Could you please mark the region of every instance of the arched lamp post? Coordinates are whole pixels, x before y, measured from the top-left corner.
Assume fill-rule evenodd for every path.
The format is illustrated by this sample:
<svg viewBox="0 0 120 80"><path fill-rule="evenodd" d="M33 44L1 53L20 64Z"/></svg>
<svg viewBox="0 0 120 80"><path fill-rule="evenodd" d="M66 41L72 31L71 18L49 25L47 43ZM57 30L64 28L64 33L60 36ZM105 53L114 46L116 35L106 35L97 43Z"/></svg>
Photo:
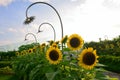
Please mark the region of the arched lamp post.
<svg viewBox="0 0 120 80"><path fill-rule="evenodd" d="M25 36L25 42L27 40L27 36L30 35L32 35L34 38L37 44L37 41L36 36L32 33L27 33Z"/></svg>
<svg viewBox="0 0 120 80"><path fill-rule="evenodd" d="M41 32L43 32L39 29L43 26L41 25L47 24L51 26L54 32L54 42L56 38L56 33L54 27L49 23L45 22L41 24L38 29L38 33Z"/></svg>
<svg viewBox="0 0 120 80"><path fill-rule="evenodd" d="M30 4L26 10L26 19L24 23L24 24L28 24L32 22L35 18L34 16L28 17L28 11L30 7L36 4L43 4L47 5L53 9L56 13L58 15L61 27L61 38L63 38L63 26L61 18L57 10L51 5L45 2L34 2L36 3L32 3L31 6ZM63 48L63 43L62 45L62 50Z"/></svg>

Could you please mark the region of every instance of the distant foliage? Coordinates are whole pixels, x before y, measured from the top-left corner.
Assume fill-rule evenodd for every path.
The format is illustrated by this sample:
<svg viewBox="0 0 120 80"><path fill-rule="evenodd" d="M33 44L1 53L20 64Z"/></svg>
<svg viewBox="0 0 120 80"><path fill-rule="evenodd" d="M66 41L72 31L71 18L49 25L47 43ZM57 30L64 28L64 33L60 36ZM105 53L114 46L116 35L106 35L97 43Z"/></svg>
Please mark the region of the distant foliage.
<svg viewBox="0 0 120 80"><path fill-rule="evenodd" d="M33 43L31 44L21 45L18 49L18 51L28 50L29 49L35 47L33 46L38 46L40 44L38 43Z"/></svg>
<svg viewBox="0 0 120 80"><path fill-rule="evenodd" d="M17 51L8 51L6 52L0 52L0 61L4 61L7 60L5 61L13 59L15 56L15 52Z"/></svg>
<svg viewBox="0 0 120 80"><path fill-rule="evenodd" d="M118 37L111 40L106 40L106 39L102 41L101 39L99 42L93 42L95 41L90 42L86 42L84 45L84 47L92 47L97 50L97 54L100 55L107 55L120 56L120 36L118 36Z"/></svg>
<svg viewBox="0 0 120 80"><path fill-rule="evenodd" d="M102 41L101 39L99 42L94 42L94 41L87 43L84 44L84 47L92 47L97 50L97 54L101 57L99 57L99 62L102 64L106 65L105 69L116 72L120 73L120 66L119 68L120 64L119 65L120 62L120 36L117 37L111 40L108 40L106 39Z"/></svg>

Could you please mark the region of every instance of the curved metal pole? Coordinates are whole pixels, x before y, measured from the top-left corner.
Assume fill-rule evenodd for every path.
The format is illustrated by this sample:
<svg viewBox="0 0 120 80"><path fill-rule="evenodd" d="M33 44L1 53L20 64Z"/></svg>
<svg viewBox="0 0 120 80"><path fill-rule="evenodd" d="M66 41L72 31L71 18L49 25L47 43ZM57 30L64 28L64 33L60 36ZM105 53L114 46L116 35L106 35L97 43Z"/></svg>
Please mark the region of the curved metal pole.
<svg viewBox="0 0 120 80"><path fill-rule="evenodd" d="M54 32L54 42L56 38L56 33L54 27L49 23L45 22L41 24L38 29L38 33L42 31L39 29L43 26L41 25L47 24L51 26Z"/></svg>
<svg viewBox="0 0 120 80"><path fill-rule="evenodd" d="M36 3L31 3L33 4L29 5L26 11L26 24L28 24L34 20L34 17L28 17L27 12L28 14L28 9L32 6L39 3L48 5L49 6L55 11L59 18L61 26L61 31L62 35L61 33L61 38L63 38L63 27L62 20L57 10L51 5L45 2L34 2ZM62 50L63 48L63 43L62 45Z"/></svg>
<svg viewBox="0 0 120 80"><path fill-rule="evenodd" d="M36 37L33 33L27 33L25 36L25 40L27 40L27 36L29 35L33 35L35 39L35 40L37 44L37 40Z"/></svg>

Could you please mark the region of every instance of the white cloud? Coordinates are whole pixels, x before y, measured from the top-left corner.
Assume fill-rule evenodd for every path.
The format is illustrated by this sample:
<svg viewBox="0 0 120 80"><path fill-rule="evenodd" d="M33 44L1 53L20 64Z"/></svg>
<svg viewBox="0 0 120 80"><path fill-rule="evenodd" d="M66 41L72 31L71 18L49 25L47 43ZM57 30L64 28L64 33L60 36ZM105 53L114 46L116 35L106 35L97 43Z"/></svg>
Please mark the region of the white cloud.
<svg viewBox="0 0 120 80"><path fill-rule="evenodd" d="M75 2L79 0L71 0L71 2Z"/></svg>
<svg viewBox="0 0 120 80"><path fill-rule="evenodd" d="M118 27L117 28L113 26L119 24L120 18L120 12L118 9L117 11L111 10L103 6L102 4L104 0L87 0L86 3L81 6L76 7L72 9L72 10L65 14L63 18L64 20L64 24L65 34L77 33L81 35L85 40L86 41L92 41L90 40L98 41L100 37L101 38L104 38L105 35L109 36L108 37L108 38L112 38L115 37L120 34Z"/></svg>
<svg viewBox="0 0 120 80"><path fill-rule="evenodd" d="M37 1L45 2L49 2L51 0L28 0L31 2L39 2Z"/></svg>
<svg viewBox="0 0 120 80"><path fill-rule="evenodd" d="M17 30L13 28L8 28L8 31L13 32L17 32Z"/></svg>
<svg viewBox="0 0 120 80"><path fill-rule="evenodd" d="M6 45L11 43L11 41L9 40L4 40L0 41L0 47L2 45Z"/></svg>
<svg viewBox="0 0 120 80"><path fill-rule="evenodd" d="M6 32L0 31L0 34L4 34Z"/></svg>
<svg viewBox="0 0 120 80"><path fill-rule="evenodd" d="M0 0L0 5L2 6L6 6L13 2L15 0Z"/></svg>
<svg viewBox="0 0 120 80"><path fill-rule="evenodd" d="M24 34L29 30L26 28L20 27L22 28L8 28L8 31L10 32L17 33Z"/></svg>
<svg viewBox="0 0 120 80"><path fill-rule="evenodd" d="M120 9L120 0L104 0L103 5L110 8L114 8L115 10L115 8Z"/></svg>

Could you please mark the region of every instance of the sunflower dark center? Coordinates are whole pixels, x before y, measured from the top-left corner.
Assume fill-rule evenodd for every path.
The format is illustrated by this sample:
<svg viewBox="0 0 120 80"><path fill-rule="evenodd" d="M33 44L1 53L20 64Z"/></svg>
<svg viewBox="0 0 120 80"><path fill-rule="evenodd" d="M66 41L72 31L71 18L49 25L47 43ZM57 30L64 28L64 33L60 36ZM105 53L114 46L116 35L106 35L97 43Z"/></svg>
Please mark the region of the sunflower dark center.
<svg viewBox="0 0 120 80"><path fill-rule="evenodd" d="M56 50L52 50L49 55L50 59L54 61L58 60L59 56L58 52Z"/></svg>
<svg viewBox="0 0 120 80"><path fill-rule="evenodd" d="M33 49L33 52L37 51L35 50L37 49Z"/></svg>
<svg viewBox="0 0 120 80"><path fill-rule="evenodd" d="M23 53L22 54L23 56Z"/></svg>
<svg viewBox="0 0 120 80"><path fill-rule="evenodd" d="M31 51L32 50L29 50L29 54Z"/></svg>
<svg viewBox="0 0 120 80"><path fill-rule="evenodd" d="M80 44L80 43L79 39L75 37L76 38L72 38L70 41L70 45L75 48L79 46Z"/></svg>
<svg viewBox="0 0 120 80"><path fill-rule="evenodd" d="M83 57L83 63L87 65L93 65L95 61L95 55L93 53L90 52L86 53Z"/></svg>

